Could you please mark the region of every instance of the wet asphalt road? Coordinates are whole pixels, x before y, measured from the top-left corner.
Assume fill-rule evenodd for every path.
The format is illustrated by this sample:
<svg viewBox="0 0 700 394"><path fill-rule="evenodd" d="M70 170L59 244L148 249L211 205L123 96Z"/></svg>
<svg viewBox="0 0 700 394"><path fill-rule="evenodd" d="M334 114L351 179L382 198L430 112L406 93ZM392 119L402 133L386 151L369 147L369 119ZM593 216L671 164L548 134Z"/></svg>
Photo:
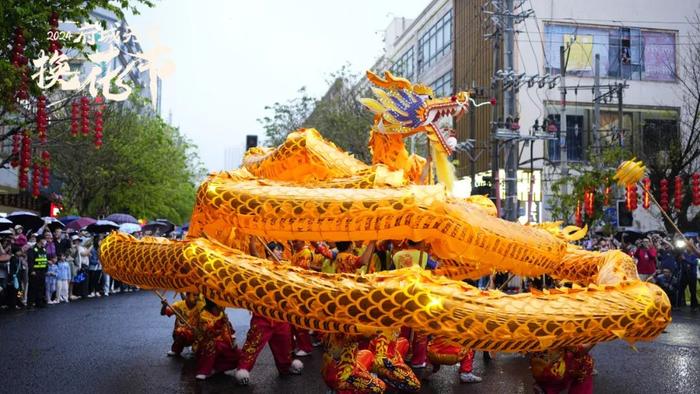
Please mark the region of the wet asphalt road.
<svg viewBox="0 0 700 394"><path fill-rule="evenodd" d="M92 299L30 311L0 311L0 393L312 393L324 393L326 389L320 376L320 354L317 349L312 356L303 358L306 366L303 376L278 378L269 349L264 350L252 373L250 387L237 387L231 378L221 375L200 383L194 380L194 360L169 358L164 356L170 345L172 320L159 315L160 302L151 292L142 291L137 293L117 294L108 298ZM636 352L622 341L598 345L593 351L599 373L595 378L595 393L700 393L700 312L674 311L674 321L666 333L652 343L638 343ZM423 385L421 393L532 393L532 383L526 359L517 355L500 354L486 366L478 352L474 371L485 379L483 383L467 385L458 383L456 367L443 368ZM248 311L228 309L228 313L236 329L239 346L244 341L249 322Z"/></svg>

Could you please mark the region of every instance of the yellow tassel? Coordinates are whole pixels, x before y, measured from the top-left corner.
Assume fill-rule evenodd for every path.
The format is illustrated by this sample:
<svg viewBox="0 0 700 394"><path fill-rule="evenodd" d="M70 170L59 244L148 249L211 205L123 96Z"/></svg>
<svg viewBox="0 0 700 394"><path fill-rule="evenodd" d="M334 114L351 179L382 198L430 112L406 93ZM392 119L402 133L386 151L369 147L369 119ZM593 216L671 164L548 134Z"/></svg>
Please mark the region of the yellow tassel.
<svg viewBox="0 0 700 394"><path fill-rule="evenodd" d="M454 166L452 165L446 152L441 149L436 149L435 144L431 144L431 151L432 159L435 164L436 172L439 182L445 185L448 192L452 191L456 179Z"/></svg>

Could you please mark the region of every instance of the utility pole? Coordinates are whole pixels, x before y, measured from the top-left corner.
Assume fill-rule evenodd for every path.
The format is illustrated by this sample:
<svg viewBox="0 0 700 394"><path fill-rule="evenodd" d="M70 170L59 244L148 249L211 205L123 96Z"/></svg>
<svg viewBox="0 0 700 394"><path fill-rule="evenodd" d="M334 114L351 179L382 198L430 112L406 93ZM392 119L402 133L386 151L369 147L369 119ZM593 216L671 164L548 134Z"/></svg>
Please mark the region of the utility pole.
<svg viewBox="0 0 700 394"><path fill-rule="evenodd" d="M624 84L618 82L617 86L618 106L618 130L620 134L620 147L624 147L624 141L623 118L623 90Z"/></svg>
<svg viewBox="0 0 700 394"><path fill-rule="evenodd" d="M498 124L498 116L497 105L492 106L491 127L492 146L491 159L492 186L493 194L495 198L498 215L500 216L501 211L499 168L499 141L496 135ZM500 80L496 77L496 73L499 68L499 62L501 31L501 25L497 24L492 38L493 42L492 54L493 68L494 74L491 83L491 97L494 98L498 97L499 85ZM502 9L502 0L497 0L493 2L496 7L496 12L501 13Z"/></svg>
<svg viewBox="0 0 700 394"><path fill-rule="evenodd" d="M475 112L476 108L475 104L470 100L469 102L470 108L469 112L470 120L470 124L469 139L475 142L476 136L476 116ZM476 159L470 154L470 166L469 170L470 176L470 183L472 194L476 187L475 177L476 175ZM476 88L476 81L472 80L472 92L475 92Z"/></svg>
<svg viewBox="0 0 700 394"><path fill-rule="evenodd" d="M518 209L517 208L517 178L518 156L518 148L519 144L517 139L509 141L506 156L506 219L510 221L517 220ZM505 13L506 17L504 63L505 70L509 72L514 70L514 0L506 0L506 9ZM504 114L503 119L511 118L512 123L516 117L515 92L512 88L504 91Z"/></svg>
<svg viewBox="0 0 700 394"><path fill-rule="evenodd" d="M567 92L566 87L565 78L568 56L567 57L568 50L566 50L564 46L560 46L560 69L561 85L563 86L561 89L561 96L560 125L559 129L560 133L559 144L560 142L560 166L562 179L568 177L567 147L566 143L568 132L566 118L566 96ZM568 195L568 182L563 182L561 194Z"/></svg>
<svg viewBox="0 0 700 394"><path fill-rule="evenodd" d="M596 99L594 102L593 125L593 134L594 148L592 151L594 155L598 156L601 152L600 125L600 100ZM594 90L594 97L596 98L600 96L600 55L596 53L595 58Z"/></svg>

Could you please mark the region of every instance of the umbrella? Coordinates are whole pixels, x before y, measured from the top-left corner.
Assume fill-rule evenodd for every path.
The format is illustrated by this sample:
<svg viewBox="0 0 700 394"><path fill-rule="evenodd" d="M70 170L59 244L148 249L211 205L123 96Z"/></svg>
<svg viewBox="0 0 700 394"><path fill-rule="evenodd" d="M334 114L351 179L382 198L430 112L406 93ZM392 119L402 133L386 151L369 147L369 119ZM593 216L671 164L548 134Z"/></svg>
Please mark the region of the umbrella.
<svg viewBox="0 0 700 394"><path fill-rule="evenodd" d="M113 213L115 214L111 214L104 219L108 220L118 224L129 223L138 224L138 220L134 217L128 214L122 213Z"/></svg>
<svg viewBox="0 0 700 394"><path fill-rule="evenodd" d="M157 221L152 221L147 224L143 226L143 231L150 231L154 233L158 233L163 235L173 231L174 227L172 223L160 221L156 220Z"/></svg>
<svg viewBox="0 0 700 394"><path fill-rule="evenodd" d="M124 223L119 226L119 231L130 234L132 234L136 232L142 231L141 226L137 224L133 223Z"/></svg>
<svg viewBox="0 0 700 394"><path fill-rule="evenodd" d="M5 218L0 218L0 232L3 231L8 230L14 227L15 224L10 220Z"/></svg>
<svg viewBox="0 0 700 394"><path fill-rule="evenodd" d="M31 232L35 232L44 225L44 220L40 217L34 213L23 211L16 211L9 214L6 218L13 222L15 225L19 225L23 226L25 230L25 234L29 234Z"/></svg>
<svg viewBox="0 0 700 394"><path fill-rule="evenodd" d="M624 235L624 240L628 243L632 243L639 239L643 238L644 235L642 233L635 231L631 231L627 230L629 231L624 231L616 233L614 237L616 239L621 242Z"/></svg>
<svg viewBox="0 0 700 394"><path fill-rule="evenodd" d="M106 233L117 230L119 229L119 225L111 221L107 220L97 220L96 222L89 225L86 228L87 231L93 233Z"/></svg>
<svg viewBox="0 0 700 394"><path fill-rule="evenodd" d="M96 220L92 218L86 217L82 217L69 223L68 222L67 228L72 229L77 231L80 230L85 227L96 222Z"/></svg>
<svg viewBox="0 0 700 394"><path fill-rule="evenodd" d="M70 216L66 216L58 218L59 221L66 225L75 220L80 219L80 218L81 217L72 215Z"/></svg>
<svg viewBox="0 0 700 394"><path fill-rule="evenodd" d="M44 217L43 219L51 231L55 231L58 228L63 229L65 228L65 224L58 220L58 219L51 217Z"/></svg>

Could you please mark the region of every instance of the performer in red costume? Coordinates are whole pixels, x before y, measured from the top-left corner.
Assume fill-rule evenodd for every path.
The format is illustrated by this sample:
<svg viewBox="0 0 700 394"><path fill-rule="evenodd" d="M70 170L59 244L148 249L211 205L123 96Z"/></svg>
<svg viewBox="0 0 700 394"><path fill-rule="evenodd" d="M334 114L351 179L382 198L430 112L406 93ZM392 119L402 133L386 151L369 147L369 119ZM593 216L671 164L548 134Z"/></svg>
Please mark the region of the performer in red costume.
<svg viewBox="0 0 700 394"><path fill-rule="evenodd" d="M179 356L185 348L193 345L194 341L194 333L191 326L197 322L198 316L204 305L203 300L195 293L187 293L185 299L174 303L169 306L165 300L162 300L161 314L169 317L173 315L178 315L187 320L183 321L180 317L176 317L173 332L173 343L170 351L166 354L169 356Z"/></svg>
<svg viewBox="0 0 700 394"><path fill-rule="evenodd" d="M235 375L235 368L240 356L240 352L235 343L235 332L224 310L212 301L207 299L196 326L195 331L195 344L197 351L196 379L204 380L216 373L222 371L226 374L231 376Z"/></svg>
<svg viewBox="0 0 700 394"><path fill-rule="evenodd" d="M594 365L592 357L588 354L593 345L581 345L577 346L530 354L530 363L533 376L536 382L535 389L537 393L544 393L548 394L559 393L567 389L569 394L593 394L593 375Z"/></svg>
<svg viewBox="0 0 700 394"><path fill-rule="evenodd" d="M242 385L248 385L250 374L260 353L267 343L269 345L277 368L280 375L301 374L303 363L296 359L292 360L292 353L293 349L291 327L290 323L271 320L253 313L245 344L243 346L235 377L236 381ZM280 261L283 253L283 245L271 241L267 246L267 258L273 261ZM256 240L252 237L250 247L251 255L259 257L256 248Z"/></svg>
<svg viewBox="0 0 700 394"><path fill-rule="evenodd" d="M293 254L291 258L291 265L306 269L312 269L317 271L321 271L320 263L323 259L315 257L317 253L332 260L334 257L332 253L328 248L317 245L318 244L307 245L304 241L296 240L292 242ZM308 330L296 327L292 327L292 333L294 337L297 351L294 354L299 357L307 356L312 353L313 347L311 336ZM314 250L312 252L312 246Z"/></svg>
<svg viewBox="0 0 700 394"><path fill-rule="evenodd" d="M482 378L473 374L473 367L474 351L463 346L455 342L442 338L435 338L429 341L427 349L428 358L433 366L433 372L437 372L441 365L449 365L460 364L459 373L460 382L465 383L477 383L482 381Z"/></svg>

